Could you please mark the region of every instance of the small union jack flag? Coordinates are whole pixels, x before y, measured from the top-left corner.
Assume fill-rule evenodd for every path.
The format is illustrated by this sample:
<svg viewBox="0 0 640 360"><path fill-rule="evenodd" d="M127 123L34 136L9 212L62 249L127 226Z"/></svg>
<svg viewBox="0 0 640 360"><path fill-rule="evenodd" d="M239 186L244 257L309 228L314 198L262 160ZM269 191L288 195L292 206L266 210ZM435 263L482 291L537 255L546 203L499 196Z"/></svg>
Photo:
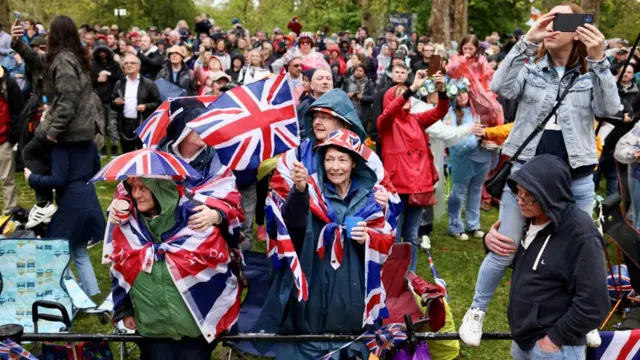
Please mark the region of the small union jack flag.
<svg viewBox="0 0 640 360"><path fill-rule="evenodd" d="M348 343L340 348L321 357L320 360L339 359L342 350L349 347L355 342L360 341L364 341L371 354L379 358L380 358L388 351L399 345L408 339L402 323L392 323L382 327L376 331L371 330L364 333L352 342ZM374 337L373 339L367 340L364 338L370 338Z"/></svg>
<svg viewBox="0 0 640 360"><path fill-rule="evenodd" d="M297 117L293 93L284 72L278 76L267 78L242 87L238 87L226 92L209 105L205 113L186 125L197 132L208 145L216 148L222 162L233 170L256 169L262 161L300 145Z"/></svg>
<svg viewBox="0 0 640 360"><path fill-rule="evenodd" d="M0 359L23 360L38 360L38 358L30 353L30 352L24 349L18 344L9 338L4 338L6 339L0 341Z"/></svg>

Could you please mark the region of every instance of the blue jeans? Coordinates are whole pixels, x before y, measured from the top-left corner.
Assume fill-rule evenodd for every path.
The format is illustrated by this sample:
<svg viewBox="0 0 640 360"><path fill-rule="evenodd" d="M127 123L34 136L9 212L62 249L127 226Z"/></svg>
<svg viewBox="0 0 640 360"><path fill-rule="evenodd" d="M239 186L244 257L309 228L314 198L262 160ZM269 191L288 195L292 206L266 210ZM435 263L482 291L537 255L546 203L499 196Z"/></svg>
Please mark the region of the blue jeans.
<svg viewBox="0 0 640 360"><path fill-rule="evenodd" d="M546 353L542 351L537 342L535 344L533 348L528 351L523 350L514 342L512 342L511 349L511 355L513 360L584 360L585 358L586 347L584 345L580 346L563 346L557 351L553 353Z"/></svg>
<svg viewBox="0 0 640 360"><path fill-rule="evenodd" d="M480 207L482 192L482 187L491 166L491 161L484 162L466 161L470 168L464 172L456 171L452 171L452 178L453 186L449 195L448 204L449 234L460 234L465 231L462 220L462 207L466 195L466 231L475 231L481 229L480 220Z"/></svg>
<svg viewBox="0 0 640 360"><path fill-rule="evenodd" d="M636 229L640 230L640 181L632 177L629 181L630 183L630 190L632 202L631 206L632 206L634 214L633 215L633 224Z"/></svg>
<svg viewBox="0 0 640 360"><path fill-rule="evenodd" d="M489 252L480 267L476 284L474 297L471 307L480 309L485 311L492 296L500 283L506 269L512 263L515 253L505 257ZM501 224L498 232L514 240L516 248L518 247L523 236L523 228L526 221L521 214L520 209L515 198L507 184L505 186L500 203L499 217ZM594 190L593 181L591 176L586 176L579 179L572 180L571 189L573 193L576 204L579 208L590 214L593 210L595 193ZM512 173L520 169L522 165L516 163L512 169Z"/></svg>
<svg viewBox="0 0 640 360"><path fill-rule="evenodd" d="M401 242L402 237L405 242L410 242L412 245L411 262L409 270L415 272L417 264L418 240L417 242L419 225L422 217L423 207L408 205L408 195L402 194L400 196L403 206L403 210L398 219L397 230L395 241L397 243Z"/></svg>
<svg viewBox="0 0 640 360"><path fill-rule="evenodd" d="M78 274L79 284L82 290L89 296L93 296L99 294L100 292L95 273L91 263L91 261L87 251L87 242L73 243L70 242L70 254Z"/></svg>
<svg viewBox="0 0 640 360"><path fill-rule="evenodd" d="M596 190L599 186L600 181L602 176L604 175L606 182L606 195L608 196L619 192L618 179L618 175L615 160L612 155L606 155L602 154L604 155L600 158L597 170L594 172L593 177Z"/></svg>

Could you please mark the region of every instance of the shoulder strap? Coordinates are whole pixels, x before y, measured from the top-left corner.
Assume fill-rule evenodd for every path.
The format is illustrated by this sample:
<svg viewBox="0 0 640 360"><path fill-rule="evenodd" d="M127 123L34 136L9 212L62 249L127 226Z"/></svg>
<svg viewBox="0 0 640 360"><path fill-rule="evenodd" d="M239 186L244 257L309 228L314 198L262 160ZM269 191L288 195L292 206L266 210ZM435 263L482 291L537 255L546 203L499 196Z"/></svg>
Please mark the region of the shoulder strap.
<svg viewBox="0 0 640 360"><path fill-rule="evenodd" d="M537 136L537 134L545 128L546 124L557 111L560 106L562 102L568 94L579 75L573 76L563 92L557 100L556 103L549 114L545 118L544 120L539 123L533 131L524 141L518 149L514 154L511 159L512 162L516 162L518 157L526 147L530 141Z"/></svg>

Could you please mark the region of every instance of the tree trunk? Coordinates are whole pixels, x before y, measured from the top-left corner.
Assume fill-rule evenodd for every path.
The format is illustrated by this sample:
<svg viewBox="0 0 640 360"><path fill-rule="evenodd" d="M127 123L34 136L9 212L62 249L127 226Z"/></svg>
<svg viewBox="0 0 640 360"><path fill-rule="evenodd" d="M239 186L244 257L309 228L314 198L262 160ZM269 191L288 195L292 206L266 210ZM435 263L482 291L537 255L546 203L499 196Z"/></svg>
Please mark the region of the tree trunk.
<svg viewBox="0 0 640 360"><path fill-rule="evenodd" d="M0 0L0 24L2 24L4 29L7 33L10 33L11 26L10 13L10 9L9 5L8 0Z"/></svg>
<svg viewBox="0 0 640 360"><path fill-rule="evenodd" d="M451 5L451 0L432 0L432 6L428 26L431 37L434 42L441 43L449 43L451 40L450 3Z"/></svg>
<svg viewBox="0 0 640 360"><path fill-rule="evenodd" d="M452 37L454 40L459 42L467 33L468 29L468 0L454 0L453 13L453 30Z"/></svg>
<svg viewBox="0 0 640 360"><path fill-rule="evenodd" d="M593 23L596 27L597 26L599 18L600 8L600 0L581 0L581 6L585 11L587 13L593 14Z"/></svg>

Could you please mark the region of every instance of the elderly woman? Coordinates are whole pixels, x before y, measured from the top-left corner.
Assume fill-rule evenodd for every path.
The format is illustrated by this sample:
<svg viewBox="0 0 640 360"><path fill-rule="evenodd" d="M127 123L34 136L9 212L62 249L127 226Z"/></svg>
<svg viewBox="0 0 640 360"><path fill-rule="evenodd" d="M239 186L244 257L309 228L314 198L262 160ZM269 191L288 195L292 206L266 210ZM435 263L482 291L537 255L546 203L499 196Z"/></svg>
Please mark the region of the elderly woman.
<svg viewBox="0 0 640 360"><path fill-rule="evenodd" d="M133 329L149 340L140 344L141 359L210 359L213 348L212 342L221 332L230 328L238 317L240 288L236 277L228 266L232 259L222 235L223 217L219 213L213 223L200 230L193 230L187 227L187 221L198 211L190 201L181 201L182 189L174 181L148 177L130 177L123 183L129 198L117 200L136 215L114 228L113 251L110 255L114 305L114 320L122 320L126 328ZM207 294L206 302L210 301L213 306L204 305L202 291Z"/></svg>
<svg viewBox="0 0 640 360"><path fill-rule="evenodd" d="M305 165L295 160L287 168L287 174L282 174L293 185L280 207L284 223L288 230L303 271L308 282L308 300L299 302L293 279L288 268L283 267L274 272L274 278L262 312L256 324L256 331L276 332L282 334L335 333L361 333L365 324L374 324L379 318L376 314L363 324L363 317L368 320L369 314L365 313L367 293L365 273L371 281L373 276L381 276L367 271L366 250L372 247L386 254L393 243L390 224L380 228L377 220L384 219L383 210L386 206L386 199L378 200L374 194L380 187L376 188L377 176L362 156L362 141L355 133L342 129L329 134L326 141L316 147L317 176L311 178ZM274 345L278 359L305 359L317 358L330 351L340 348L344 344L325 342L281 343ZM318 250L318 238L322 238L320 249L336 247L341 240L342 258L332 256L329 251ZM352 345L350 350L358 352L366 359L369 351L361 343ZM327 210L323 214L312 209L317 205ZM270 238L275 238L275 228L268 230ZM350 217L359 218L357 223L350 225Z"/></svg>

